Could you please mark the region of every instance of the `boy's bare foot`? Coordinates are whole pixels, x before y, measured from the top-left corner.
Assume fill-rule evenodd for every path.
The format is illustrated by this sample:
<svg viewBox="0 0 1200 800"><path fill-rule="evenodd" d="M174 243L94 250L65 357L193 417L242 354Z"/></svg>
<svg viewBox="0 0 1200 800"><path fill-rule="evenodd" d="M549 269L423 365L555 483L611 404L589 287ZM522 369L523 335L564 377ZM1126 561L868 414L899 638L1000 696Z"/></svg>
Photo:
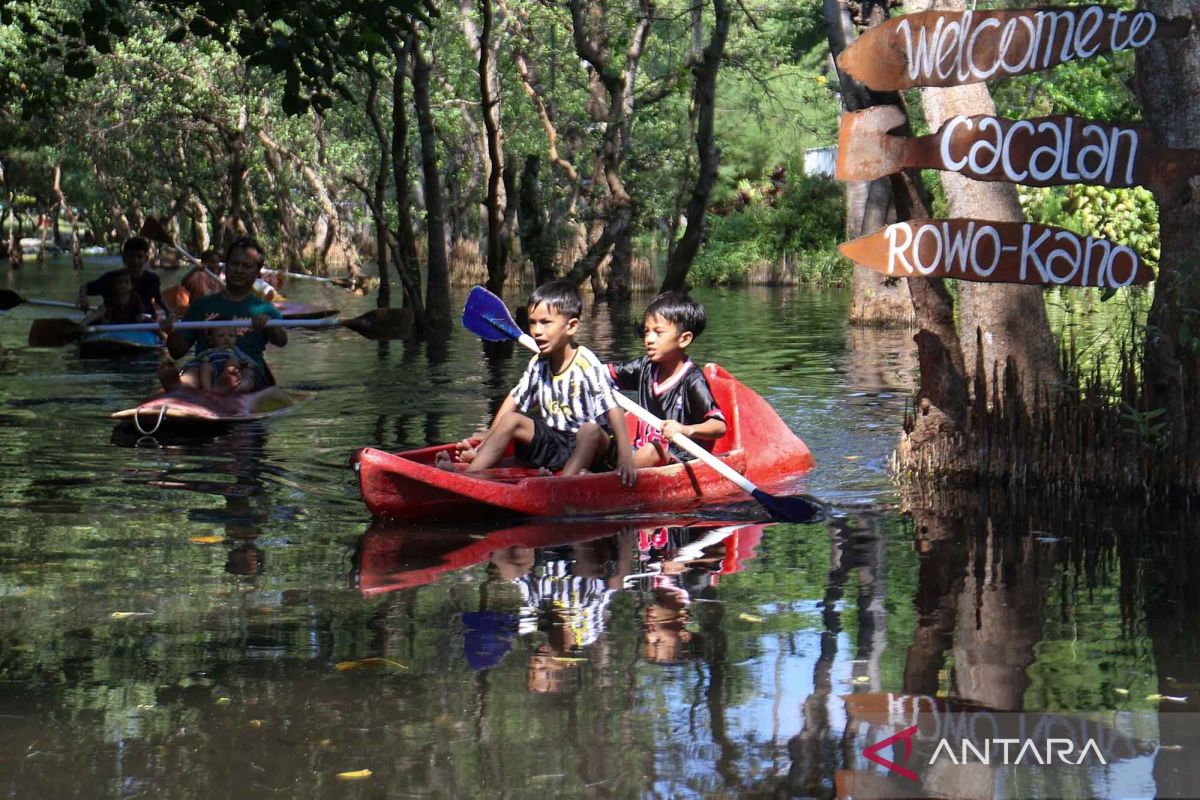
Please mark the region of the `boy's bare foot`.
<svg viewBox="0 0 1200 800"><path fill-rule="evenodd" d="M556 473L543 466L538 468L537 473L540 476L552 476Z"/></svg>
<svg viewBox="0 0 1200 800"><path fill-rule="evenodd" d="M435 467L445 470L455 471L454 461L447 451L441 451L436 454L434 462Z"/></svg>
<svg viewBox="0 0 1200 800"><path fill-rule="evenodd" d="M176 362L168 356L159 361L157 370L160 381L165 391L173 391L181 388L182 383Z"/></svg>

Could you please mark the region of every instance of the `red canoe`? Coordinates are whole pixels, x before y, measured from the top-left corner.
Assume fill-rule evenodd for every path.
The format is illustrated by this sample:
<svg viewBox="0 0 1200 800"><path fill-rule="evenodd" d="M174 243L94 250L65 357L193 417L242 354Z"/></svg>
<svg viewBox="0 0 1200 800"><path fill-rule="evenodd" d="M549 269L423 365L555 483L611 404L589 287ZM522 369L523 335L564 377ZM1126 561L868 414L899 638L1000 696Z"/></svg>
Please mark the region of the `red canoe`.
<svg viewBox="0 0 1200 800"><path fill-rule="evenodd" d="M520 550L575 545L628 532L636 532L639 538L652 538L662 529L684 527L703 544L702 536L711 531L718 532L720 565L713 577L735 573L752 557L767 524L672 518L637 520L636 525L616 520L597 520L567 523L533 522L492 532L483 537L470 531L421 531L387 522L377 522L359 539L356 556L359 590L366 596L425 585L450 572L466 569L492 558L495 553L513 548ZM616 578L630 578L618 570Z"/></svg>
<svg viewBox="0 0 1200 800"><path fill-rule="evenodd" d="M635 486L625 487L614 472L563 477L537 475L536 471L509 464L479 473L440 469L433 465L438 452L454 453L454 443L394 454L371 448L360 449L352 458L364 500L373 516L395 519L487 519L503 516L566 517L684 511L711 504L741 501L746 495L712 469L695 461L640 470ZM767 402L715 364L707 364L704 370L712 391L730 426L725 436L715 444L714 453L766 491L784 491L815 464L808 447L792 433Z"/></svg>

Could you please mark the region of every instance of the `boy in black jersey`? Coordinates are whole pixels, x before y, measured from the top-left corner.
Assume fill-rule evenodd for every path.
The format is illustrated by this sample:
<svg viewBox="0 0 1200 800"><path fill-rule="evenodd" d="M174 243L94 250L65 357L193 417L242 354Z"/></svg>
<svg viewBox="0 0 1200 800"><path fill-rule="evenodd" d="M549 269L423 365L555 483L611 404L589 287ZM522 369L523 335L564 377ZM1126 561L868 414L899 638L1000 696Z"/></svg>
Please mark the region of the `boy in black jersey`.
<svg viewBox="0 0 1200 800"><path fill-rule="evenodd" d="M639 359L609 364L609 372L621 390L638 390L638 403L666 422L662 432L639 421L633 444L635 451L634 463L638 468L663 465L674 459L685 460L690 456L668 444L672 436L679 432L708 449L726 432L726 421L712 394L702 371L686 356L686 349L707 326L704 307L682 292L664 292L648 306L644 316L643 334L647 355Z"/></svg>

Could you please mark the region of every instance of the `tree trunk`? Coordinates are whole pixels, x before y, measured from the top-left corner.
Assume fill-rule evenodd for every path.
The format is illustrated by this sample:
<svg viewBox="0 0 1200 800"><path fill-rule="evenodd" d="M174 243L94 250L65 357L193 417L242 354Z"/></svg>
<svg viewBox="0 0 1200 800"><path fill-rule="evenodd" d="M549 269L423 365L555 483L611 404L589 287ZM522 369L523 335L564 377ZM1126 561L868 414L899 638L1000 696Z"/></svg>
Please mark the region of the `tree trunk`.
<svg viewBox="0 0 1200 800"><path fill-rule="evenodd" d="M632 109L632 98L626 95L631 92L639 61L648 35L653 6L650 0L640 0L638 17L625 52L625 68L622 73L613 66L608 38L588 29L598 26L596 8L585 11L582 0L569 0L573 38L577 55L593 68L589 110L593 118L605 122L604 134L597 155L597 164L608 192L603 230L584 255L578 259L567 277L578 284L595 276L601 263L631 230L633 215L633 202L620 176L622 161L629 148L629 116ZM623 263L619 257L616 261L618 272L609 276L608 297L628 297L628 275L620 272ZM602 102L601 94L607 94L607 103ZM585 17L593 17L590 25Z"/></svg>
<svg viewBox="0 0 1200 800"><path fill-rule="evenodd" d="M708 201L717 177L720 157L720 152L715 143L714 121L717 77L729 30L731 12L724 0L713 0L714 26L709 43L705 48L700 62L694 67L695 81L693 100L697 121L695 138L698 156L698 175L686 210L687 226L681 239L671 254L661 291L683 290L689 270L702 241L706 221Z"/></svg>
<svg viewBox="0 0 1200 800"><path fill-rule="evenodd" d="M425 194L427 242L427 281L425 306L429 324L438 328L449 327L452 323L449 293L449 277L443 196L437 165L437 139L429 93L430 65L421 48L419 40L414 34L412 50L414 61L412 76L414 103L418 120Z"/></svg>
<svg viewBox="0 0 1200 800"><path fill-rule="evenodd" d="M1059 376L1057 347L1050 330L1040 287L964 282L960 284L959 317L965 363L970 381L978 388L1000 383L1006 365L1011 361L1019 376L1022 398L1027 409L1032 406L1035 394L1045 386L1055 387ZM975 181L953 172L940 172L948 203L950 217L1019 222L1026 221L1013 184ZM921 92L926 120L933 131L954 115L995 114L995 105L985 83L947 88L923 88ZM932 9L962 11L967 8L963 0L915 0L909 3L909 11L922 11ZM976 404L987 402L977 391Z"/></svg>
<svg viewBox="0 0 1200 800"><path fill-rule="evenodd" d="M881 326L907 326L913 323L914 310L910 293L903 283L855 264L853 271L853 296L850 317L850 324ZM881 229L886 223L893 203L889 178L870 182L851 182L846 184L847 210L847 238L869 235ZM856 30L846 0L825 0L824 13L832 60L836 59L854 39ZM898 95L872 92L843 74L839 73L847 110L858 110L881 102L898 103ZM867 30L887 20L887 4L881 0L873 0L857 6L859 30Z"/></svg>
<svg viewBox="0 0 1200 800"><path fill-rule="evenodd" d="M1200 250L1200 178L1185 176L1177 182L1153 187L1159 208L1161 256L1152 305L1148 316L1145 361L1146 396L1150 409L1165 408L1166 437L1182 444L1179 451L1194 454L1200 451L1200 426L1188 418L1200 410L1193 405L1200 396L1200 349L1196 345L1195 309L1200 307L1197 255ZM1195 22L1188 38L1155 42L1137 51L1137 83L1146 122L1163 147L1200 148L1200 12L1194 11L1194 0L1147 0L1144 9L1168 17L1192 15Z"/></svg>
<svg viewBox="0 0 1200 800"><path fill-rule="evenodd" d="M274 196L278 220L278 234L284 271L299 271L302 263L300 236L296 220L296 210L291 197L291 189L282 160L278 152L268 147L264 147L264 171L269 186Z"/></svg>
<svg viewBox="0 0 1200 800"><path fill-rule="evenodd" d="M67 202L61 186L61 164L54 165L52 185L58 205L66 215L71 227L71 248L73 268L77 270L82 269L83 265L80 249L78 220L73 208Z"/></svg>
<svg viewBox="0 0 1200 800"><path fill-rule="evenodd" d="M246 172L248 168L244 160L245 133L248 122L248 114L244 102L239 108L237 128L225 132L225 142L228 154L227 178L229 193L229 209L223 221L222 229L218 237L219 246L223 248L236 238L245 234L243 199Z"/></svg>
<svg viewBox="0 0 1200 800"><path fill-rule="evenodd" d="M406 85L409 70L408 63L414 39L409 36L403 45L393 41L390 45L394 59L392 111L391 160L397 209L396 245L392 250L392 259L405 294L405 305L413 311L415 327L423 330L427 325L425 309L421 294L421 274L410 211L409 190L409 159Z"/></svg>
<svg viewBox="0 0 1200 800"><path fill-rule="evenodd" d="M503 180L504 165L502 133L500 123L499 77L495 64L495 53L492 41L493 17L492 0L479 0L482 28L477 37L473 37L474 25L467 10L463 9L463 24L478 60L478 75L488 157L488 179L485 203L487 218L487 265L488 275L487 288L495 294L501 294L505 283L508 250L504 235L504 221L507 195Z"/></svg>
<svg viewBox="0 0 1200 800"><path fill-rule="evenodd" d="M553 279L555 275L550 244L547 238L546 222L538 174L541 159L535 154L530 154L526 156L519 192L519 232L522 250L533 266L535 284L539 285Z"/></svg>
<svg viewBox="0 0 1200 800"><path fill-rule="evenodd" d="M189 201L194 213L194 227L195 244L200 254L211 248L209 211L207 207L198 196L193 194Z"/></svg>
<svg viewBox="0 0 1200 800"><path fill-rule="evenodd" d="M259 140L267 150L271 150L292 162L310 188L328 224L327 246L337 246L344 254L346 267L352 281L357 284L362 281L363 275L356 250L348 238L337 208L324 180L309 163L298 154L276 142L264 129L260 128L257 134Z"/></svg>

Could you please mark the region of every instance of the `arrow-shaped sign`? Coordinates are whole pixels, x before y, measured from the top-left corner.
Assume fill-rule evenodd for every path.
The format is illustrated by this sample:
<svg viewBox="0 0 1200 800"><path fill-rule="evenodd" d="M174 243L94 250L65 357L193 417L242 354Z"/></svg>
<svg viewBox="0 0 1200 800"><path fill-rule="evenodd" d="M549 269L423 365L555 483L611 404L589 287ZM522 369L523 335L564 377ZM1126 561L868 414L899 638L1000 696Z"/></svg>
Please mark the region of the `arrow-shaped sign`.
<svg viewBox="0 0 1200 800"><path fill-rule="evenodd" d="M1148 129L1059 115L1018 121L986 115L950 117L936 133L920 137L891 136L888 132L904 123L904 114L894 106L879 106L842 114L836 176L841 180L872 180L909 168L928 168L954 171L977 180L1010 182L1034 186L1055 186L1081 183L1121 188L1139 185L1155 188L1200 173L1200 150L1159 148Z"/></svg>
<svg viewBox="0 0 1200 800"><path fill-rule="evenodd" d="M841 245L839 251L856 263L889 276L951 278L981 282L1114 288L1144 284L1155 277L1133 249L1100 238L1084 237L1064 229L1032 223L1003 222L956 219L935 220L921 219L893 224L876 233Z"/></svg>
<svg viewBox="0 0 1200 800"><path fill-rule="evenodd" d="M946 87L1032 73L1069 61L1143 46L1154 39L1186 37L1192 22L1182 17L1168 20L1146 11L1129 11L1097 5L1067 8L1041 8L976 11L927 11L895 17L865 32L842 53L837 64L852 77L877 91L897 90L920 86Z"/></svg>

